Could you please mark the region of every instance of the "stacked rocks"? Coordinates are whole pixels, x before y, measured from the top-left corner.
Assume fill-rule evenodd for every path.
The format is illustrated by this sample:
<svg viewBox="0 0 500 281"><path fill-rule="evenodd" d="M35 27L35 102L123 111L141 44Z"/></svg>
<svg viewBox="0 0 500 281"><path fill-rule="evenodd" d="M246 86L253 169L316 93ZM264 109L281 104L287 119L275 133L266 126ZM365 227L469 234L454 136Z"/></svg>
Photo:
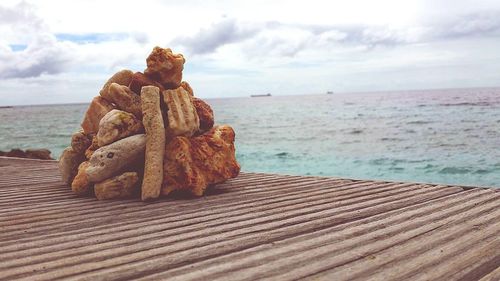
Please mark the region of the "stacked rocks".
<svg viewBox="0 0 500 281"><path fill-rule="evenodd" d="M213 112L209 105L201 99L194 97L193 90L187 82L182 81L182 72L185 59L181 54L173 54L171 50L155 47L146 60L147 67L144 73L122 70L112 76L104 85L97 96L91 102L85 114L80 130L72 135L71 146L65 149L59 160L59 166L63 181L69 185L76 194L83 196L95 195L99 200L132 197L141 195L142 200L151 200L178 190L187 191L196 196L203 195L207 187L237 176L241 168L235 159L234 130L228 125L214 126Z"/></svg>

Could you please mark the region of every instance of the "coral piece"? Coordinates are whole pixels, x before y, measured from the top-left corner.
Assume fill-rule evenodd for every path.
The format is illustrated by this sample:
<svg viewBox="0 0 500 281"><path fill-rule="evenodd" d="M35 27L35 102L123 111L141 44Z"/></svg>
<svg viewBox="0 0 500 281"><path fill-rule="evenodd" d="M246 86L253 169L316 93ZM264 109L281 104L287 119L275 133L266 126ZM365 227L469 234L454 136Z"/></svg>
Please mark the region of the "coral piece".
<svg viewBox="0 0 500 281"><path fill-rule="evenodd" d="M103 116L114 108L112 104L101 96L96 96L92 101L89 107L86 112L81 126L85 134L90 134L97 133L100 120Z"/></svg>
<svg viewBox="0 0 500 281"><path fill-rule="evenodd" d="M136 72L132 77L132 79L129 85L128 86L130 90L139 95L143 86L155 86L159 88L161 93L164 89L164 88L160 83L153 80L148 77L144 74L140 72Z"/></svg>
<svg viewBox="0 0 500 281"><path fill-rule="evenodd" d="M180 54L173 54L170 48L163 49L159 47L155 47L151 53L146 60L147 66L144 72L147 76L154 80L159 82L167 89L174 89L179 87L182 80L182 74L183 66L185 61L184 57Z"/></svg>
<svg viewBox="0 0 500 281"><path fill-rule="evenodd" d="M104 96L108 100L116 104L118 108L124 111L129 112L135 115L138 119L142 119L142 113L141 109L140 96L136 94L132 91L126 86L120 85L116 83L111 83L108 91Z"/></svg>
<svg viewBox="0 0 500 281"><path fill-rule="evenodd" d="M95 184L94 187L94 191L95 195L98 200L103 200L121 198L128 198L133 196L138 193L139 187L138 183L139 179L137 172L126 172L122 174L103 181Z"/></svg>
<svg viewBox="0 0 500 281"><path fill-rule="evenodd" d="M81 163L85 160L83 153L75 151L72 147L67 147L62 153L59 160L58 164L60 173L61 173L62 181L70 185L78 172L78 168Z"/></svg>
<svg viewBox="0 0 500 281"><path fill-rule="evenodd" d="M132 135L142 133L143 131L143 127L141 121L136 118L133 114L123 111L115 109L107 113L100 121L98 135L97 133L98 146L101 147L116 141Z"/></svg>
<svg viewBox="0 0 500 281"><path fill-rule="evenodd" d="M194 96L194 93L192 88L188 82L184 81L182 81L180 85L180 87L181 87L187 91L191 96Z"/></svg>
<svg viewBox="0 0 500 281"><path fill-rule="evenodd" d="M143 159L146 142L146 137L143 133L138 135L135 135L119 140L113 143L98 149L93 153L89 161L89 165L86 171L90 182L99 182L109 178L118 174L126 167Z"/></svg>
<svg viewBox="0 0 500 281"><path fill-rule="evenodd" d="M200 121L192 100L193 98L184 88L180 87L174 90L166 90L162 93L164 102L168 108L167 116L168 120L168 126L167 131L169 135L178 136L180 135L185 136L191 136L199 130Z"/></svg>
<svg viewBox="0 0 500 281"><path fill-rule="evenodd" d="M175 190L188 190L194 195L201 196L208 185L224 182L227 179L236 177L239 173L240 167L235 158L235 148L234 146L235 134L233 130L230 126L225 125L215 127L205 134L192 138L188 138L180 136L176 137L166 145L164 164L164 180L162 190L162 195L167 195Z"/></svg>
<svg viewBox="0 0 500 281"><path fill-rule="evenodd" d="M92 186L88 178L88 174L86 172L87 167L89 166L89 162L85 161L80 164L78 168L78 172L71 184L72 191L78 195L88 195Z"/></svg>
<svg viewBox="0 0 500 281"><path fill-rule="evenodd" d="M203 133L209 130L213 127L214 123L214 118L213 111L209 105L204 101L201 99L197 98L193 98L193 104L196 110L197 114L199 118L199 129L200 133Z"/></svg>
<svg viewBox="0 0 500 281"><path fill-rule="evenodd" d="M85 152L85 156L87 160L89 160L94 152L99 148L97 135L94 135L92 139L91 145L89 146Z"/></svg>
<svg viewBox="0 0 500 281"><path fill-rule="evenodd" d="M159 88L154 86L146 86L142 88L141 95L141 99L143 115L143 122L146 134L146 145L144 171L143 183L141 189L142 193L141 197L143 201L157 198L160 194L163 178L163 158L165 146L165 131L162 113L160 107L160 95Z"/></svg>
<svg viewBox="0 0 500 281"><path fill-rule="evenodd" d="M116 83L120 85L123 85L128 86L130 83L132 79L133 73L131 70L121 70L108 79L109 80L105 83L100 91L100 95L104 97L109 89L109 87L112 83Z"/></svg>
<svg viewBox="0 0 500 281"><path fill-rule="evenodd" d="M92 143L92 137L94 136L85 134L83 130L79 130L81 131L76 132L72 135L71 142L71 146L75 152L82 154L84 154L87 149L89 148Z"/></svg>

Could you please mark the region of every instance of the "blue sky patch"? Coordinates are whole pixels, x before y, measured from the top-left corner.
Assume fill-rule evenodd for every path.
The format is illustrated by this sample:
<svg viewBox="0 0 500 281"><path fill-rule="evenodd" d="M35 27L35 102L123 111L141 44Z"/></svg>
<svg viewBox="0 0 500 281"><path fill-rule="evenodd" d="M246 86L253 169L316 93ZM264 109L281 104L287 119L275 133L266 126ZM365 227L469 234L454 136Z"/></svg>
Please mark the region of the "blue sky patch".
<svg viewBox="0 0 500 281"><path fill-rule="evenodd" d="M81 34L61 33L54 34L58 40L63 41L70 41L78 44L97 43L107 41L117 41L125 39L129 37L129 33L87 33Z"/></svg>
<svg viewBox="0 0 500 281"><path fill-rule="evenodd" d="M8 46L10 47L12 51L16 52L18 51L22 51L26 49L27 47L27 45L23 44L12 44Z"/></svg>

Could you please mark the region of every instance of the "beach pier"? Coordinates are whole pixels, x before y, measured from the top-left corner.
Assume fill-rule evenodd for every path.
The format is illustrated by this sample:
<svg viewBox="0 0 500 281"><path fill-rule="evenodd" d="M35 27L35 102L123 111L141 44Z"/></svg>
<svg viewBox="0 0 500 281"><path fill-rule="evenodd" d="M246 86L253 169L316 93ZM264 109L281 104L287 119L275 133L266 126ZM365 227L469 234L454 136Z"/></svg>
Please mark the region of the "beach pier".
<svg viewBox="0 0 500 281"><path fill-rule="evenodd" d="M98 201L94 198L77 197L61 182L56 161L47 161L0 157L0 280L54 280L61 279L86 280L297 280L500 280L500 189L416 183L358 180L335 178L247 173L219 185L205 196L198 198L166 198L150 203L133 200Z"/></svg>

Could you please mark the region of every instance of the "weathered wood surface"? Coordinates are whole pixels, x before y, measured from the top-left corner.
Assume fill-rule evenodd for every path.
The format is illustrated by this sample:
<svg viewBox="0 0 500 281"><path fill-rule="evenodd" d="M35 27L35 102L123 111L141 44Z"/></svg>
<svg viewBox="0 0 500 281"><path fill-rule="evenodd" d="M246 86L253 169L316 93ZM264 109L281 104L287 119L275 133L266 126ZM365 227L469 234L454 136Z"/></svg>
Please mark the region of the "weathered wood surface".
<svg viewBox="0 0 500 281"><path fill-rule="evenodd" d="M191 199L164 199L151 203L129 200L100 202L92 198L78 198L60 182L56 162L0 158L0 279L31 280L113 280L118 279L167 280L296 280L500 280L500 190L496 189L327 178L244 173L237 178L219 186L206 197Z"/></svg>

